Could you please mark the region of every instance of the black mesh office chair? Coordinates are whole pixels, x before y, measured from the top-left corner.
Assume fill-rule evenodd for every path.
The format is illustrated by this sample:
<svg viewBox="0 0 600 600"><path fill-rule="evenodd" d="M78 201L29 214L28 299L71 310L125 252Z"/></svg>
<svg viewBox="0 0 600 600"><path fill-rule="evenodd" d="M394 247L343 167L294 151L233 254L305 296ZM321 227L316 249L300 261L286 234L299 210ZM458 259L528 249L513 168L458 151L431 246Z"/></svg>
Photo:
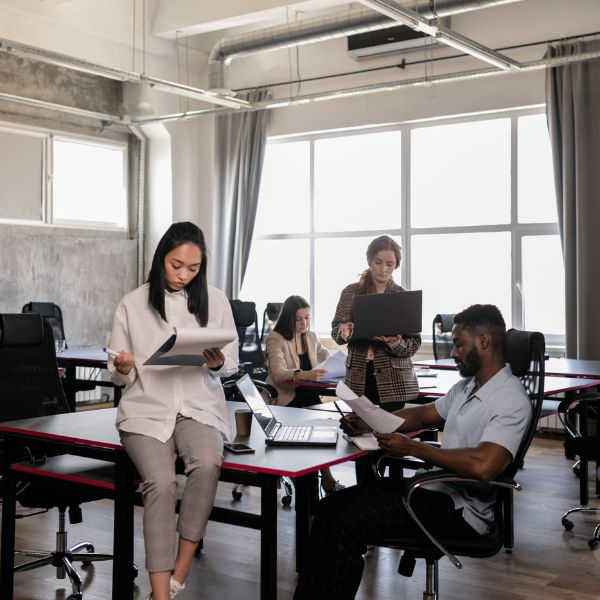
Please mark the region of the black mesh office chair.
<svg viewBox="0 0 600 600"><path fill-rule="evenodd" d="M70 411L59 379L55 353L53 331L48 320L35 313L0 315L0 421L5 421L64 413ZM25 550L16 552L17 555L28 556L35 559L15 567L15 572L30 570L39 567L50 565L57 567L57 578L63 579L68 575L74 592L66 600L82 600L82 578L73 566L73 562L82 562L84 566L99 560L112 560L112 555L95 553L93 544L86 541L71 547L67 547L67 532L65 528L65 514L68 508L71 523L82 522L80 503L100 499L106 497L102 490L94 488L76 489L61 481L44 478L40 482L28 480L28 485L18 486L17 499L23 507L48 509L56 507L59 512L59 526L56 536L56 549L52 551ZM23 459L38 463L46 459L32 447ZM0 450L3 441L0 437Z"/></svg>
<svg viewBox="0 0 600 600"><path fill-rule="evenodd" d="M25 304L22 308L22 313L32 313L39 314L49 322L51 326L55 340L63 340L65 343L65 348L68 348L64 328L63 316L61 308L57 304L50 302L38 302L32 301ZM75 384L75 392L84 391L90 391L96 388L97 384L93 378L99 374L99 369L95 373L88 382L82 379L78 379Z"/></svg>
<svg viewBox="0 0 600 600"><path fill-rule="evenodd" d="M434 359L438 360L439 359L449 358L453 349L452 333L454 314L437 314L434 318L432 326L432 339Z"/></svg>
<svg viewBox="0 0 600 600"><path fill-rule="evenodd" d="M500 477L486 485L474 479L465 477L446 470L434 470L408 480L402 495L405 507L422 532L418 535L408 535L397 538L384 538L369 540L370 545L396 548L404 550L398 569L400 575L411 576L418 558L426 560L426 588L423 594L424 600L438 600L438 560L445 555L459 569L462 565L457 556L485 558L496 554L506 542L507 534L506 529L512 527L512 491L522 489L514 478L523 461L534 435L542 408L544 379L544 336L537 332L518 331L513 329L507 332L505 352L515 375L519 376L527 391L532 405L532 418L513 461ZM459 539L454 536L433 536L415 514L411 504L413 491L430 482L463 482L470 486L481 486L482 491L497 490L493 523L487 535L465 535Z"/></svg>
<svg viewBox="0 0 600 600"><path fill-rule="evenodd" d="M574 522L568 517L574 513L600 513L600 506L596 507L590 506L588 502L589 497L588 484L588 461L600 461L600 435L587 435L587 421L590 416L597 418L600 407L600 394L588 393L580 396L574 400L566 399L559 405L559 413L564 416L563 420L565 428L565 449L567 454L581 457L578 467L580 486L580 506L568 509L562 516L561 522L566 531L571 531L574 527ZM592 537L588 539L588 546L592 549L596 549L600 543L600 522L595 527Z"/></svg>
<svg viewBox="0 0 600 600"><path fill-rule="evenodd" d="M279 302L268 302L263 313L263 320L260 337L261 343L264 343L267 335L272 331L275 323L279 317L283 304Z"/></svg>
<svg viewBox="0 0 600 600"><path fill-rule="evenodd" d="M64 330L64 326L62 312L61 308L57 304L50 302L38 302L32 301L25 304L22 308L21 313L36 313L47 319L52 328L55 341L56 340L65 340L65 347L67 347L66 338Z"/></svg>
<svg viewBox="0 0 600 600"><path fill-rule="evenodd" d="M240 368L244 373L248 373L253 378L266 379L266 370L264 366L265 359L260 340L258 325L258 320L255 303L251 301L244 301L236 299L230 301L234 320L239 338L239 358Z"/></svg>

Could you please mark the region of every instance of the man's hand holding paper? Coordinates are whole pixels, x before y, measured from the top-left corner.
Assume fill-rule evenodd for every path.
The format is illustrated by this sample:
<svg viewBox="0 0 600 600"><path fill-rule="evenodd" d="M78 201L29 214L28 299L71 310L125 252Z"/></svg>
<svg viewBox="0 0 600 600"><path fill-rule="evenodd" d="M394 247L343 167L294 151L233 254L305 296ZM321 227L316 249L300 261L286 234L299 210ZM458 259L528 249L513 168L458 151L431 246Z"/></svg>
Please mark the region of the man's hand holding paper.
<svg viewBox="0 0 600 600"><path fill-rule="evenodd" d="M401 417L385 411L372 403L369 399L364 396L358 397L344 382L340 381L336 387L336 396L346 402L354 412L371 430L382 433L390 433L395 431L401 426L404 421ZM364 429L355 419L347 417L348 425L358 433L364 433Z"/></svg>

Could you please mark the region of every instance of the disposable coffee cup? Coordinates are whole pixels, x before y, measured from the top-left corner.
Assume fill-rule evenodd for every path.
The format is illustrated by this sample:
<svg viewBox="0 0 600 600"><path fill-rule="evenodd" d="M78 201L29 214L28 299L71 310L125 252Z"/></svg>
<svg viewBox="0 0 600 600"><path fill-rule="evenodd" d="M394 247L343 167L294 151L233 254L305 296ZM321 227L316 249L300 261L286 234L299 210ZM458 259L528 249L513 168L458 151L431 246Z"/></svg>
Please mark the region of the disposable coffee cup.
<svg viewBox="0 0 600 600"><path fill-rule="evenodd" d="M237 436L246 436L250 435L251 428L252 422L252 411L248 409L239 409L235 411L235 415L236 431Z"/></svg>

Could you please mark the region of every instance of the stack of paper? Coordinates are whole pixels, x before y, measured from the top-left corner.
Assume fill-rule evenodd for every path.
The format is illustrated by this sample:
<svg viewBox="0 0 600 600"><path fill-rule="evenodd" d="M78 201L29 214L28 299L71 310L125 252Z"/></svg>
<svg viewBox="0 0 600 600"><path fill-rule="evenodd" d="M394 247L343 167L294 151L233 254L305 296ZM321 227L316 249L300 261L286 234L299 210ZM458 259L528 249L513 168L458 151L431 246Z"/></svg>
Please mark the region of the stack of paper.
<svg viewBox="0 0 600 600"><path fill-rule="evenodd" d="M336 383L345 377L346 369L345 365L346 355L342 351L338 351L314 368L319 369L324 369L328 372L326 376L320 379L321 382L326 382Z"/></svg>

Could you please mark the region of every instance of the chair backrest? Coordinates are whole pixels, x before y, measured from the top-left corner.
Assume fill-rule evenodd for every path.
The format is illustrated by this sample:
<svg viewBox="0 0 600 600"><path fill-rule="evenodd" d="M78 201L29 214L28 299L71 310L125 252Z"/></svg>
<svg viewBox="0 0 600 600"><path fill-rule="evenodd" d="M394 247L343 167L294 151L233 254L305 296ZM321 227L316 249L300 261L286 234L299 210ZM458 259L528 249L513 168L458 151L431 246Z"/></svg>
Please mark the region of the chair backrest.
<svg viewBox="0 0 600 600"><path fill-rule="evenodd" d="M278 318L284 304L280 302L268 302L263 313L263 320L260 338L262 344L266 337L273 329L274 325Z"/></svg>
<svg viewBox="0 0 600 600"><path fill-rule="evenodd" d="M60 380L55 353L53 331L48 321L36 313L0 314L0 421L3 421L70 412Z"/></svg>
<svg viewBox="0 0 600 600"><path fill-rule="evenodd" d="M433 318L432 329L432 334L433 352L435 360L449 358L451 354L453 346L452 334L454 314L438 314Z"/></svg>
<svg viewBox="0 0 600 600"><path fill-rule="evenodd" d="M30 301L22 307L22 313L35 313L40 315L48 320L52 327L55 340L65 340L65 348L67 347L62 313L61 309L57 304L50 302L40 302Z"/></svg>
<svg viewBox="0 0 600 600"><path fill-rule="evenodd" d="M258 324L258 320L255 303L251 301L244 301L236 299L230 301L234 320L239 338L239 357L240 363L246 363L248 372L255 368L259 368L263 366L265 361L259 336Z"/></svg>
<svg viewBox="0 0 600 600"><path fill-rule="evenodd" d="M513 477L522 464L523 460L535 433L542 408L544 396L545 355L545 340L543 333L511 329L506 332L504 353L506 362L510 363L514 376L519 377L529 396L532 406L532 418L521 442L519 449L512 462L505 473L508 477Z"/></svg>

